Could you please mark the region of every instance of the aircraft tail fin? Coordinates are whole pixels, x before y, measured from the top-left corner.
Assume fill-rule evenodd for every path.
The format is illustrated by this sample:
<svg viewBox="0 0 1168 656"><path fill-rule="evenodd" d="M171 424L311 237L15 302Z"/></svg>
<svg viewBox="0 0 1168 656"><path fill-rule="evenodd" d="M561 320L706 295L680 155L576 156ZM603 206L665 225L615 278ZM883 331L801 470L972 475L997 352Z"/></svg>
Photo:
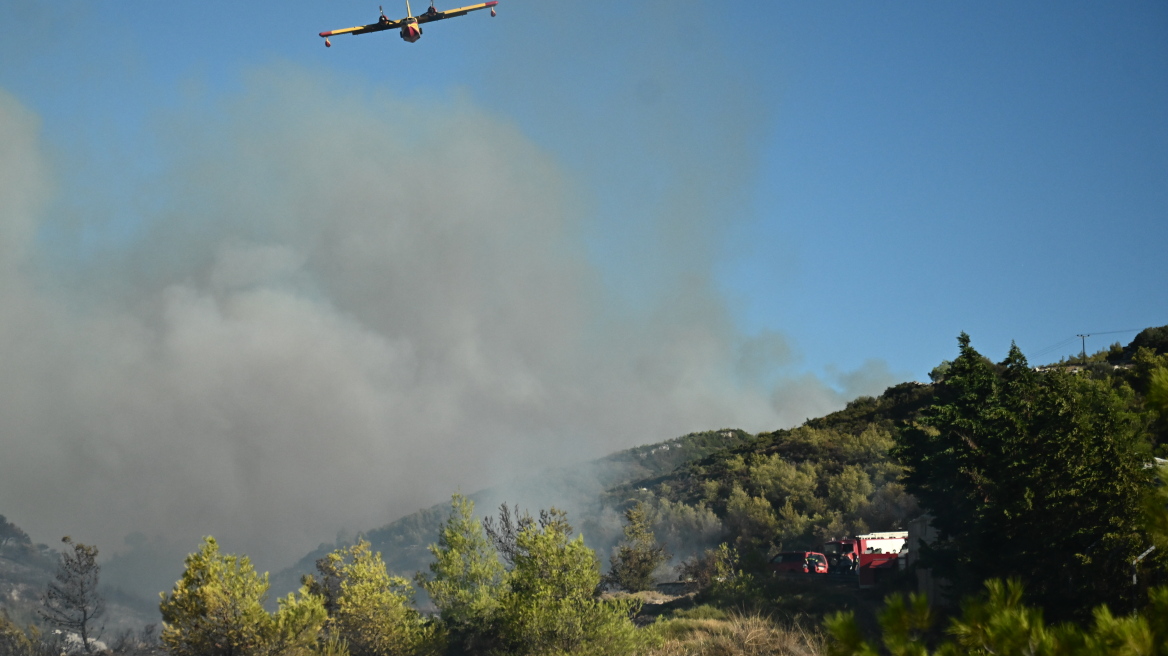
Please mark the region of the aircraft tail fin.
<svg viewBox="0 0 1168 656"><path fill-rule="evenodd" d="M406 0L407 8L407 17L413 18L412 17L412 11L410 7L409 0Z"/></svg>

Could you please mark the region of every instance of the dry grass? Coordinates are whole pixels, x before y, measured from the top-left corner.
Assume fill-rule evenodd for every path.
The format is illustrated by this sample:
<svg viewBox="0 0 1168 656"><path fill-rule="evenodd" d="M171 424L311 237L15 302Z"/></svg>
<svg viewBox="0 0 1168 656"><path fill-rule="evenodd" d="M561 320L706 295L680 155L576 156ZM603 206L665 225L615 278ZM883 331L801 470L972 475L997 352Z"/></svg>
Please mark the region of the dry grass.
<svg viewBox="0 0 1168 656"><path fill-rule="evenodd" d="M629 593L623 592L605 592L599 597L603 600L612 600L635 599L639 600L642 604L651 605L664 604L679 599L679 596L668 595L655 591L642 591L634 593Z"/></svg>
<svg viewBox="0 0 1168 656"><path fill-rule="evenodd" d="M661 632L665 643L651 652L648 656L819 656L826 653L823 636L819 632L798 626L781 626L762 616L747 616L735 615L725 619L676 619L659 622L655 628Z"/></svg>

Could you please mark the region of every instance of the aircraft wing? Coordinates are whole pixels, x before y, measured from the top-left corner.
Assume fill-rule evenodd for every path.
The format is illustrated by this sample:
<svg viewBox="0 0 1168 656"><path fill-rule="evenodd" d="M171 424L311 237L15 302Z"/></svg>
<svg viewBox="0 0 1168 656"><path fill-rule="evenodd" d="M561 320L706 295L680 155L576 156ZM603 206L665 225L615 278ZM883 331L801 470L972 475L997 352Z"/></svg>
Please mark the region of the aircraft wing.
<svg viewBox="0 0 1168 656"><path fill-rule="evenodd" d="M326 38L331 36L343 34L361 34L387 30L401 27L407 21L403 20L393 20L381 21L372 24L322 32L318 35Z"/></svg>
<svg viewBox="0 0 1168 656"><path fill-rule="evenodd" d="M424 23L466 15L469 12L492 7L498 4L498 0L493 0L486 2L444 11L438 11L435 13L425 12L417 16L418 23Z"/></svg>

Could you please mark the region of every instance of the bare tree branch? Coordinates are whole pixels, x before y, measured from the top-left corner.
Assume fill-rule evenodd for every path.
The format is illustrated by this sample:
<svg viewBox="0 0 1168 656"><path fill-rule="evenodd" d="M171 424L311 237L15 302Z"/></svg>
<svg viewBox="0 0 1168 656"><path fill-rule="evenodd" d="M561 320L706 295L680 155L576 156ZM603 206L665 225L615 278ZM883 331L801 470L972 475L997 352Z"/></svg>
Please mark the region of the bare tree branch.
<svg viewBox="0 0 1168 656"><path fill-rule="evenodd" d="M87 653L92 653L91 641L96 639L100 634L91 636L96 621L105 612L104 601L97 591L100 568L97 562L98 548L73 541L66 535L61 541L72 547L72 553L63 552L54 580L47 585L40 614L48 622L64 629L78 632Z"/></svg>

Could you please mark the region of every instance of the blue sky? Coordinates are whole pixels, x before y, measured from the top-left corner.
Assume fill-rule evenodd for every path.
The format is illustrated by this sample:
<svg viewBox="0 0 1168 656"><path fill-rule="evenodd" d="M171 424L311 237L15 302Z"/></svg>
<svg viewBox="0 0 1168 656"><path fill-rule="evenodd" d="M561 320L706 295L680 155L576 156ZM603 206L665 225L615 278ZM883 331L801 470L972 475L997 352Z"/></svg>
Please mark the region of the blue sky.
<svg viewBox="0 0 1168 656"><path fill-rule="evenodd" d="M430 26L416 45L387 34L337 37L327 50L316 33L375 20L377 5L352 2L283 3L209 1L178 6L144 2L0 3L0 246L9 262L0 268L0 362L0 447L0 498L17 500L3 512L30 530L114 543L133 530L186 542L210 532L278 564L344 529L359 530L511 475L526 463L554 463L724 425L769 431L839 407L849 398L926 374L955 353L959 331L997 360L1014 340L1029 354L1068 341L1042 361L1077 352L1076 333L1128 332L1090 338L1089 351L1168 321L1163 255L1168 233L1168 10L1164 2L739 3L501 0L497 19L481 12ZM317 476L338 482L345 509L295 482ZM64 475L78 482L88 507L57 498L49 481Z"/></svg>
<svg viewBox="0 0 1168 656"><path fill-rule="evenodd" d="M143 127L160 112L238 91L247 72L277 61L440 103L463 100L504 118L576 173L595 216L588 230L595 257L608 259L613 284L629 290L653 284L653 274L629 262L655 252L669 221L659 216L677 159L700 158L706 140L739 139L731 180L708 178L731 189L711 200L707 252L739 326L749 334L773 329L788 337L808 370L850 369L873 357L917 379L953 351L956 332L967 330L986 353L998 358L1013 338L1033 352L1081 332L1135 329L1168 322L1168 290L1159 267L1168 227L1168 11L1162 3L991 3L975 6L928 3L765 3L757 6L699 3L502 2L500 18L488 21L485 12L432 26L420 43L409 46L393 36L341 37L326 51L314 32L369 21L377 8L356 3L205 3L181 8L134 3L8 4L3 21L19 28L3 47L0 83L43 118L43 134L63 162L64 185L84 191L90 168L112 159L127 165L132 175L147 175L159 147ZM672 132L644 138L638 132L663 116Z"/></svg>

